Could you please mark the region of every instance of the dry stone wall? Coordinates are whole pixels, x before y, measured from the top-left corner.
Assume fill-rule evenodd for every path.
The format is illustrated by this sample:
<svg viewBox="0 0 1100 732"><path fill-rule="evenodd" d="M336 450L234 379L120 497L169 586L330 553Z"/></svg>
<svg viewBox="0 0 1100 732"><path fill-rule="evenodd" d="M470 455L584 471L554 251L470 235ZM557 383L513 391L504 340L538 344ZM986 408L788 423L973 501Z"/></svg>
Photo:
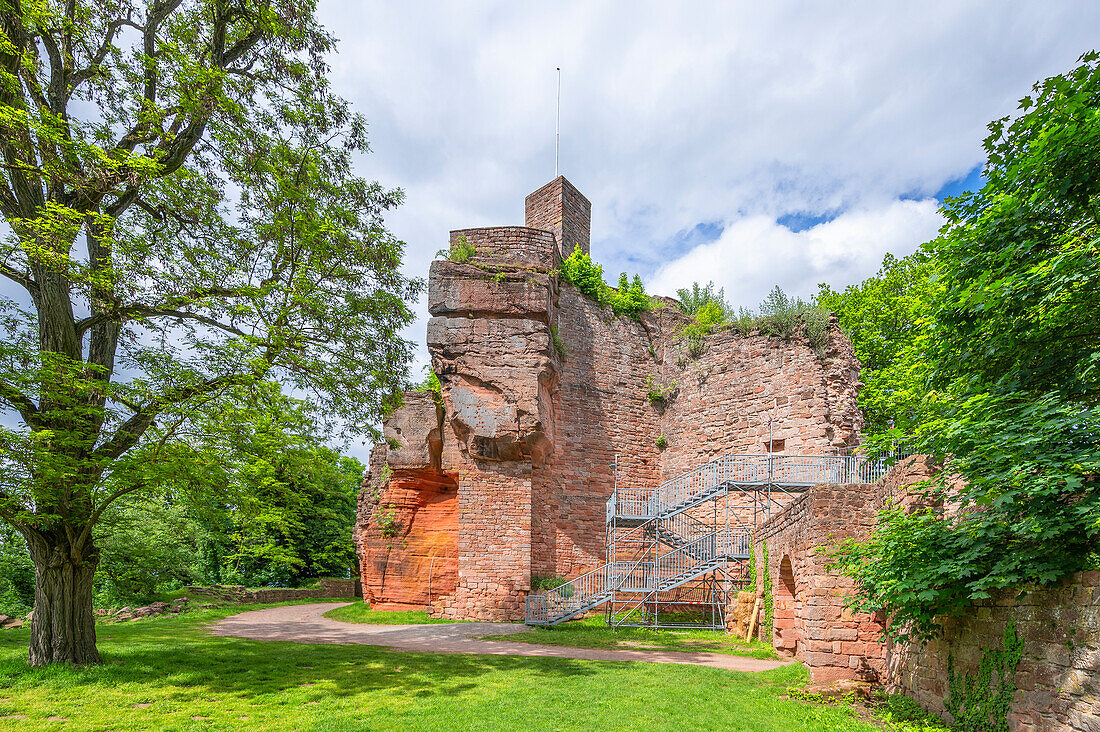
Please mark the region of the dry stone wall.
<svg viewBox="0 0 1100 732"><path fill-rule="evenodd" d="M951 720L943 702L951 695L948 686L948 658L952 659L957 673L975 674L986 652L1002 649L1006 625L1011 622L1023 644L1022 655L1012 680L1016 687L1006 719L1012 732L1100 732L1100 571L1073 574L1056 586L1015 590L976 604L972 612L960 617L944 619L944 635L924 647L903 645L891 647L889 662L892 691L903 693L917 700L925 709Z"/></svg>

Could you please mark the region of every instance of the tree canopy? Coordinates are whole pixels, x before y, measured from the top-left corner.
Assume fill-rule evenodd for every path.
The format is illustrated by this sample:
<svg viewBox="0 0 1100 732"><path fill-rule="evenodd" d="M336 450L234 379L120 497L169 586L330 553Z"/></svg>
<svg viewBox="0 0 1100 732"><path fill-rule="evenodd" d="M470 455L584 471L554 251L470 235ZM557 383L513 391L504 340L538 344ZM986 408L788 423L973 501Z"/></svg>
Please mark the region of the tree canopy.
<svg viewBox="0 0 1100 732"><path fill-rule="evenodd" d="M840 567L859 582L861 608L889 610L897 632L909 627L921 636L936 632L936 615L962 611L975 599L1031 581L1046 583L1096 563L1100 537L1100 259L1100 69L1093 51L1073 71L1036 83L1033 94L1021 100L1018 116L992 122L985 144L988 160L981 189L946 201L943 210L948 222L939 237L924 247L932 283L914 336L898 357L902 366L924 372L924 413L914 428L916 447L939 457L946 464L940 480L926 489L941 510L910 513L890 511L869 542L847 542L836 555Z"/></svg>
<svg viewBox="0 0 1100 732"><path fill-rule="evenodd" d="M0 209L10 233L0 250L0 273L22 291L0 302L0 402L22 425L0 430L0 517L24 534L38 575L30 657L33 663L97 661L90 604L91 580L98 558L92 530L115 499L149 486L135 482L112 492L113 476L138 473L134 463L155 424L163 450L197 409L250 385L277 379L305 393L350 431L368 430L399 397L411 346L398 334L413 319L408 306L422 285L399 274L403 245L386 230L382 215L401 201L401 194L355 175L356 160L367 149L365 121L328 87L326 62L335 42L317 23L311 1L193 0L30 2L0 0Z"/></svg>

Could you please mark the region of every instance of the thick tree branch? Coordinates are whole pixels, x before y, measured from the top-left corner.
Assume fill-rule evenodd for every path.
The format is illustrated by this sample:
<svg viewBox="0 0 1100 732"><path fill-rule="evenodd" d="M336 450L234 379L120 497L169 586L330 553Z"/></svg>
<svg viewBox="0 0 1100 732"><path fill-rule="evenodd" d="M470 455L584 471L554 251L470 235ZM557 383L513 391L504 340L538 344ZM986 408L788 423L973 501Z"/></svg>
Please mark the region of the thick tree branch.
<svg viewBox="0 0 1100 732"><path fill-rule="evenodd" d="M152 424L158 414L165 409L193 398L227 386L243 385L255 377L247 374L231 374L206 380L192 386L173 389L143 406L120 426L112 437L93 452L92 461L99 465L103 465L118 458L137 443L140 438Z"/></svg>
<svg viewBox="0 0 1100 732"><path fill-rule="evenodd" d="M12 281L24 287L32 296L37 294L38 290L38 285L29 275L23 274L13 269L5 264L0 264L0 274Z"/></svg>
<svg viewBox="0 0 1100 732"><path fill-rule="evenodd" d="M0 381L0 399L5 401L18 411L26 424L32 428L36 428L40 423L40 413L36 405L16 387L4 381Z"/></svg>

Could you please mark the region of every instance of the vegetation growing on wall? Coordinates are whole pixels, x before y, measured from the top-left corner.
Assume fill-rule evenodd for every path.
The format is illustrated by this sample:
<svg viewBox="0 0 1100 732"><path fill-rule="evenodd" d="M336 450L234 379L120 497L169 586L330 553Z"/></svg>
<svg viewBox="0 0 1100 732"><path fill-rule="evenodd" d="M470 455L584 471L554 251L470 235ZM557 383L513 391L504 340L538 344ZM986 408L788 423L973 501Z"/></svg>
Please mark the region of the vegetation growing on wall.
<svg viewBox="0 0 1100 732"><path fill-rule="evenodd" d="M565 359L568 353L567 349L559 334L559 327L553 324L550 328L552 342L555 352L560 359Z"/></svg>
<svg viewBox="0 0 1100 732"><path fill-rule="evenodd" d="M949 695L944 701L945 708L952 716L952 727L963 732L1008 732L1009 728L1007 718L1016 688L1015 673L1022 656L1024 641L1017 635L1014 622L1008 621L1004 632L1002 649L985 651L975 674L960 674L955 671L953 655L948 657L948 675Z"/></svg>
<svg viewBox="0 0 1100 732"><path fill-rule="evenodd" d="M578 244L572 254L562 262L559 271L561 278L577 287L580 291L602 305L610 306L616 315L625 315L637 319L642 312L650 309L652 305L650 297L646 293L640 276L635 275L630 279L624 272L620 276L617 289L609 287L604 280L602 266L594 262L589 254L582 252Z"/></svg>
<svg viewBox="0 0 1100 732"><path fill-rule="evenodd" d="M769 639L774 638L774 603L772 583L770 574L769 557L766 543L762 543L762 554L763 570L762 581L763 599L765 614L765 625Z"/></svg>
<svg viewBox="0 0 1100 732"><path fill-rule="evenodd" d="M689 288L677 290L681 311L693 317L693 321L681 328L680 335L685 341L688 355L693 358L700 356L705 346L705 336L723 327L732 327L745 334L756 333L791 340L801 333L821 357L828 334L829 312L824 306L804 302L799 298L789 296L777 285L755 311L742 307L735 315L732 307L724 300L724 289L715 290L713 281L702 287L696 282Z"/></svg>
<svg viewBox="0 0 1100 732"><path fill-rule="evenodd" d="M673 381L667 384L661 384L656 381L651 373L647 377L645 386L647 398L652 405L657 406L663 405L669 399L676 387L676 382Z"/></svg>
<svg viewBox="0 0 1100 732"><path fill-rule="evenodd" d="M895 359L900 372L909 372L922 391L915 446L947 462L942 477L925 490L930 501L949 501L959 509L948 514L887 512L868 542L846 541L835 552L838 567L856 580L860 593L853 606L862 611L885 611L895 634L935 635L938 615L964 612L974 600L1030 582L1049 584L1072 572L1095 566L1100 542L1100 410L1100 253L1100 71L1094 51L1074 70L1036 84L1033 95L1020 101L1018 117L993 121L985 145L988 156L981 189L948 200L942 209L947 222L939 237L923 247L933 281L909 344ZM963 479L949 484L949 474Z"/></svg>
<svg viewBox="0 0 1100 732"><path fill-rule="evenodd" d="M439 250L436 254L437 257L441 257L449 261L464 264L469 262L472 257L476 255L476 248L470 243L465 235L460 235L455 242L450 245L449 249L443 250Z"/></svg>

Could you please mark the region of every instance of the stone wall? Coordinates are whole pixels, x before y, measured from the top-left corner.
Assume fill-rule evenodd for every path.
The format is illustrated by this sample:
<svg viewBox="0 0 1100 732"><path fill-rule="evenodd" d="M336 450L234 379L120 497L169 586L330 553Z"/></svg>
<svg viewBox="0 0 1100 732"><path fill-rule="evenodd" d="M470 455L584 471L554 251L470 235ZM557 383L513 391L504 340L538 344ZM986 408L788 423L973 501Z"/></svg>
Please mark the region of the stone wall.
<svg viewBox="0 0 1100 732"><path fill-rule="evenodd" d="M892 646L889 659L891 690L916 699L924 708L951 721L943 702L949 696L947 665L951 657L957 673L975 673L986 651L1002 649L1006 624L1011 621L1023 643L1022 657L1013 678L1016 688L1008 715L1009 728L1015 732L1097 732L1100 728L1100 571L1076 573L1055 586L1015 590L975 604L975 609L961 617L944 619L944 635L926 646Z"/></svg>
<svg viewBox="0 0 1100 732"><path fill-rule="evenodd" d="M773 646L781 653L801 660L809 670L814 681L821 684L848 678L876 682L884 680L886 648L879 640L882 629L881 619L862 613L853 613L844 607L844 598L852 592L854 585L849 578L839 576L827 570L828 558L817 550L833 541L854 536L865 536L874 525L879 486L854 484L840 485L816 485L766 523L756 534L754 550L759 572L767 572L770 578L774 613ZM762 593L764 584L762 579L756 584ZM765 546L768 559L767 567L763 562ZM762 634L766 637L770 629L765 627Z"/></svg>
<svg viewBox="0 0 1100 732"><path fill-rule="evenodd" d="M237 585L192 586L187 588L187 593L195 598L224 602L234 602L242 604L263 603L274 603L317 598L321 599L326 598L340 599L362 597L362 588L360 582L354 579L321 579L315 587L295 588L264 588L250 589Z"/></svg>
<svg viewBox="0 0 1100 732"><path fill-rule="evenodd" d="M621 486L654 487L662 480L728 452L762 452L770 416L776 437L787 441L786 451L819 453L856 442L861 424L854 402L859 369L850 345L834 324L824 352L819 355L800 335L789 341L729 330L708 336L702 356L689 357L677 333L688 322L671 301L635 319L614 314L556 277L562 248L588 247L590 203L561 177L526 198L526 226L464 229L451 232L452 244L463 236L476 250L469 262L434 261L429 274L427 345L442 388L440 407L416 394L385 423L386 436L394 445L372 462L355 532L367 597L376 603L428 604L424 563L448 561L455 571L433 586L430 611L442 617L519 620L533 575L575 576L605 562L605 505L618 477ZM648 381L677 385L664 402L651 403L646 390ZM380 522L398 515L399 534L383 537Z"/></svg>
<svg viewBox="0 0 1100 732"><path fill-rule="evenodd" d="M685 358L681 344L674 341L663 347L668 352L656 381L661 387L675 385L661 421L669 446L662 459L662 477L671 478L723 454L757 454L769 451L769 445L786 454L822 454L858 443L863 418L856 404L859 364L850 343L833 323L822 358L802 336L790 341L759 335L743 335L731 329L708 337L705 352L696 359ZM677 323L668 329L675 334Z"/></svg>

